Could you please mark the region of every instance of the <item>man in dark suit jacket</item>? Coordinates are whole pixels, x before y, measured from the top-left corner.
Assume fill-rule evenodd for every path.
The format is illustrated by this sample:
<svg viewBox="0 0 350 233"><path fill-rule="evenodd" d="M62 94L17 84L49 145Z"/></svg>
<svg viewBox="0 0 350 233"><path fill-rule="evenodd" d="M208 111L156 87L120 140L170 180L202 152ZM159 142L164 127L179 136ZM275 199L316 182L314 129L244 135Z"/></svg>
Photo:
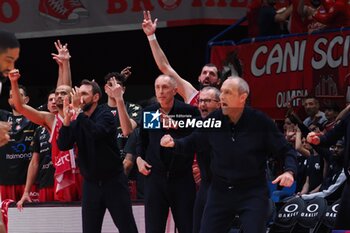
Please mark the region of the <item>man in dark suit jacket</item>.
<svg viewBox="0 0 350 233"><path fill-rule="evenodd" d="M164 134L169 134L176 138L180 138L190 134L192 130L184 127L180 122L185 122L188 118L192 119L200 114L196 108L175 99L174 97L177 91L175 80L169 76L165 75L160 75L155 81L155 90L158 103L152 105L143 109L142 120L143 125L140 129L139 141L137 147L137 163L139 172L146 176L144 183L145 212L146 230L147 233L163 233L165 231L169 208L170 206L174 219L175 223L180 233L192 233L192 219L193 207L195 196L195 186L192 172L193 154L176 156L172 150L160 147L160 140Z"/></svg>
<svg viewBox="0 0 350 233"><path fill-rule="evenodd" d="M249 94L249 86L243 78L230 76L223 83L220 96L221 110L217 110L208 115L207 119L212 119L222 123L216 127L199 129L190 135L181 139L166 135L161 139L161 145L168 149L173 148L174 152L183 153L212 151L210 165L212 177L201 222L200 233L220 233L229 231L233 216L238 215L244 232L249 233L257 233L266 232L266 224L269 212L268 190L266 178L266 163L269 155L275 155L284 159L284 172L275 179L273 183L289 187L293 184L297 168L296 152L285 139L272 120L263 113L259 111L246 106L246 100Z"/></svg>

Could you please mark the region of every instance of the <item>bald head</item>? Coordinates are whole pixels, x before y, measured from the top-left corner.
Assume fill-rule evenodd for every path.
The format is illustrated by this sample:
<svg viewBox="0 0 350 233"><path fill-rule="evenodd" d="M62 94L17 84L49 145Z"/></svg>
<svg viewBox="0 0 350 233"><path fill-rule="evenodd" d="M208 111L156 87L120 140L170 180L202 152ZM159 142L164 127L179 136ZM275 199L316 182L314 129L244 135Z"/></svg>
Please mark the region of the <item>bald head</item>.
<svg viewBox="0 0 350 233"><path fill-rule="evenodd" d="M250 91L248 83L242 78L237 76L230 76L226 79L229 81L231 80L233 82L237 85L238 90L239 94L246 93L249 95Z"/></svg>
<svg viewBox="0 0 350 233"><path fill-rule="evenodd" d="M157 81L160 81L168 83L171 87L176 88L177 86L176 80L173 78L167 75L161 74L163 75L160 75L156 78L155 83L157 83Z"/></svg>
<svg viewBox="0 0 350 233"><path fill-rule="evenodd" d="M65 97L65 96L69 96L70 92L71 94L72 88L70 86L66 85L61 85L57 87L55 91L55 100L57 108L61 110L63 109L63 101Z"/></svg>
<svg viewBox="0 0 350 233"><path fill-rule="evenodd" d="M163 107L172 105L175 96L177 92L177 88L175 87L177 86L176 82L172 77L165 75L160 75L155 81L155 91L157 99L161 106Z"/></svg>
<svg viewBox="0 0 350 233"><path fill-rule="evenodd" d="M246 100L249 94L249 87L246 81L239 77L229 77L229 78L225 80L221 88L220 101L221 99L221 106L224 115L228 115L233 119L240 115L241 111L242 112L246 102Z"/></svg>

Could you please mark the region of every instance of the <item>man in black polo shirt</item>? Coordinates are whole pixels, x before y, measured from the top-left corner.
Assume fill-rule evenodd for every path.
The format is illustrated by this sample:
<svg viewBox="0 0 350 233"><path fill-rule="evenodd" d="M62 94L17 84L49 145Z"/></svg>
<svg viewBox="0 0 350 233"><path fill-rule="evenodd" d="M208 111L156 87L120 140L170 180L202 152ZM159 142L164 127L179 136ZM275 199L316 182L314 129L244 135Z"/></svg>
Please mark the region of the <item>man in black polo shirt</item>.
<svg viewBox="0 0 350 233"><path fill-rule="evenodd" d="M222 123L220 128L198 130L189 136L182 139L174 139L169 135L164 136L161 141L161 145L167 147L175 147L175 151L179 153L194 151L198 152L212 150L213 154L211 162L212 182L208 192L207 203L203 214L200 233L228 232L233 217L238 213L244 233L261 233L266 231L269 209L269 200L266 176L266 164L268 156L272 153L279 156L283 156L285 160L284 173L276 178L272 183L278 183L282 186L289 186L293 184L297 168L296 152L286 140L273 121L264 114L258 111L244 106L249 93L249 85L240 77L230 77L222 84L220 98L222 110L215 111L207 117L214 118Z"/></svg>
<svg viewBox="0 0 350 233"><path fill-rule="evenodd" d="M93 81L83 80L80 87L76 89L73 99L73 104L79 103L79 106L74 106L69 104L68 96L64 101L64 116L63 125L59 132L57 143L60 150L66 150L72 147L76 143L79 152L78 163L82 175L84 179L83 186L82 205L83 233L96 233L101 231L103 219L106 209L108 209L115 224L121 233L134 233L138 232L132 211L130 197L127 183L127 179L123 171L123 167L117 144L117 125L113 115L108 108L97 105L102 94L101 90L97 83ZM117 84L114 78L111 87L107 85L107 92L113 92L119 106L124 106L122 94L122 88ZM76 107L80 107L81 111L75 120L71 121L72 117L75 112ZM119 119L122 127L128 124L128 118Z"/></svg>

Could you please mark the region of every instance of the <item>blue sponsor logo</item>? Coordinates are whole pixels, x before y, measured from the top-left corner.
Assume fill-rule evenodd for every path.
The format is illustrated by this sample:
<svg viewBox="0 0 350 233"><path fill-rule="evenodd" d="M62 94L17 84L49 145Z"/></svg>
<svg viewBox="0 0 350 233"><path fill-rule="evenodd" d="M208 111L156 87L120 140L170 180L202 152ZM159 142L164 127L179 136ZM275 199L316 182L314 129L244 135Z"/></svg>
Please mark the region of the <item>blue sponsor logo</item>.
<svg viewBox="0 0 350 233"><path fill-rule="evenodd" d="M22 143L14 145L13 144L12 148L15 153L22 153L26 151L26 145Z"/></svg>

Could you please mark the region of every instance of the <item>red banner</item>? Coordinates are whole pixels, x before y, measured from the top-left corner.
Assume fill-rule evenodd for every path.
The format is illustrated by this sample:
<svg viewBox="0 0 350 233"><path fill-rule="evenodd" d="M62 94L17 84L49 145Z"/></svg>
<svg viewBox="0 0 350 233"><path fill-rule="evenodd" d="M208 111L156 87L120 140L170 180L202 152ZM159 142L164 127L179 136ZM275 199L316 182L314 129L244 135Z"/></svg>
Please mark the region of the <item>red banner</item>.
<svg viewBox="0 0 350 233"><path fill-rule="evenodd" d="M297 96L308 96L312 95L322 99L333 100L344 104L349 74L349 57L350 31L344 31L342 32L327 33L315 35L293 36L291 37L260 42L255 42L243 44L235 46L213 46L211 50L211 62L215 64L220 68L232 69L233 65L238 59L243 69L243 78L249 83L251 91L250 98L250 102L251 106L258 108L265 112L275 119L283 119L286 112L287 104L292 100L292 107L300 107L302 103L302 99Z"/></svg>
<svg viewBox="0 0 350 233"><path fill-rule="evenodd" d="M158 27L164 27L194 25L203 24L228 25L245 16L247 8L250 0L234 0L230 1L224 0L132 0L52 0L23 1L25 0L0 0L0 28L10 31L15 32L18 38L27 38L79 34L133 30L140 30L143 17L143 11L147 10L151 11L154 18L159 18ZM287 0L279 0L284 3Z"/></svg>

